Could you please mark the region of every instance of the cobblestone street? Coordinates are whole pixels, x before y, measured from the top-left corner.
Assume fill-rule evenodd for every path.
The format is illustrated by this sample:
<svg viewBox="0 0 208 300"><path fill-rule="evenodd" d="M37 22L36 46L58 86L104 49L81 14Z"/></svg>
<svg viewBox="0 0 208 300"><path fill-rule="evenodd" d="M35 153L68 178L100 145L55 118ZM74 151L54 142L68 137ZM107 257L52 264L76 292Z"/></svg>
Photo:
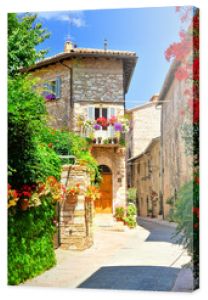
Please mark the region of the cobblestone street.
<svg viewBox="0 0 208 300"><path fill-rule="evenodd" d="M159 224L147 219L139 219L139 226L134 230L126 229L122 232L111 230L110 226L100 226L95 228L95 243L91 248L81 252L71 251L66 251L59 249L56 251L57 257L57 265L36 278L27 281L24 286L60 287L81 288L108 289L135 290L169 291L173 290L186 291L191 291L191 272L186 270L184 281L180 282L180 286L177 285L177 277L179 278L181 272L185 272L180 268L189 261L189 258L184 250L172 237L175 231L175 227L164 224Z"/></svg>

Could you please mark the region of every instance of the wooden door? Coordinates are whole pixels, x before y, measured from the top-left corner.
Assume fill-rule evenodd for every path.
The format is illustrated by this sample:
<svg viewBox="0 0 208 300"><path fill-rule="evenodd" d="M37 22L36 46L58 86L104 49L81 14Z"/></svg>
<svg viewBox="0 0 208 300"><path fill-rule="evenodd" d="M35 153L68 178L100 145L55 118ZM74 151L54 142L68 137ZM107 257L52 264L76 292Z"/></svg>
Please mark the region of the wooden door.
<svg viewBox="0 0 208 300"><path fill-rule="evenodd" d="M110 174L102 173L102 182L100 186L101 198L95 202L95 209L97 213L112 213L112 174Z"/></svg>

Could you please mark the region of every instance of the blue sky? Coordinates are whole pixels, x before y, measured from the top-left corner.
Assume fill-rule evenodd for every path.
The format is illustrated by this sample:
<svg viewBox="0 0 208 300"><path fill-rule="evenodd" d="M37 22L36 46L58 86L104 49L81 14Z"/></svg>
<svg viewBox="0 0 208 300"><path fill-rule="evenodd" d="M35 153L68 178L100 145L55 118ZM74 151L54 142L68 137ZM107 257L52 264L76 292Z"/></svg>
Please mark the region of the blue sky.
<svg viewBox="0 0 208 300"><path fill-rule="evenodd" d="M126 105L128 109L148 101L152 95L160 91L167 72L170 65L165 59L164 52L171 43L179 40L178 33L180 30L180 22L178 14L175 11L175 7L164 7L160 8L146 8L124 9L96 10L51 12L40 12L38 18L51 34L50 38L40 45L39 48L49 48L48 57L63 51L64 43L69 34L72 40L78 47L93 48L103 48L103 42L105 38L108 40L108 48L120 50L135 51L139 57L126 98Z"/></svg>

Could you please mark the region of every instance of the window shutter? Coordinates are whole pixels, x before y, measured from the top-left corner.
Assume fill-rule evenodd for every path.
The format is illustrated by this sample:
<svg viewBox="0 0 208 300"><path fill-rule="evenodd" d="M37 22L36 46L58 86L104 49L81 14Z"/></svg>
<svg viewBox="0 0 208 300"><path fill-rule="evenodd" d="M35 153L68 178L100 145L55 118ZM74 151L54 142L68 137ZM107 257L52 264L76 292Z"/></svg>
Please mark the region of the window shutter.
<svg viewBox="0 0 208 300"><path fill-rule="evenodd" d="M59 75L56 79L56 98L60 98L61 96L61 78Z"/></svg>
<svg viewBox="0 0 208 300"><path fill-rule="evenodd" d="M94 122L95 115L95 111L94 107L91 107L91 106L87 108L87 117L89 120L93 120Z"/></svg>
<svg viewBox="0 0 208 300"><path fill-rule="evenodd" d="M115 108L111 107L112 108L108 108L108 118L112 118L110 117L115 116ZM109 136L112 137L114 136L114 128L111 124L111 126L109 126Z"/></svg>

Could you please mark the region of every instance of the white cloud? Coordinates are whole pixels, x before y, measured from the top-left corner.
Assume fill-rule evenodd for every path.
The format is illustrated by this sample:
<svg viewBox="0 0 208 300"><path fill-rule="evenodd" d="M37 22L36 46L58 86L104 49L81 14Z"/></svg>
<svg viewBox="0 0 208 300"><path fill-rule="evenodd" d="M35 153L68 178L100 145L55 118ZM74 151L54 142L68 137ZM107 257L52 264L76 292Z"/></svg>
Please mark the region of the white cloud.
<svg viewBox="0 0 208 300"><path fill-rule="evenodd" d="M84 15L82 11L62 11L58 12L42 12L38 13L38 17L47 20L54 20L64 22L68 22L76 27L84 27L86 24L84 19Z"/></svg>

